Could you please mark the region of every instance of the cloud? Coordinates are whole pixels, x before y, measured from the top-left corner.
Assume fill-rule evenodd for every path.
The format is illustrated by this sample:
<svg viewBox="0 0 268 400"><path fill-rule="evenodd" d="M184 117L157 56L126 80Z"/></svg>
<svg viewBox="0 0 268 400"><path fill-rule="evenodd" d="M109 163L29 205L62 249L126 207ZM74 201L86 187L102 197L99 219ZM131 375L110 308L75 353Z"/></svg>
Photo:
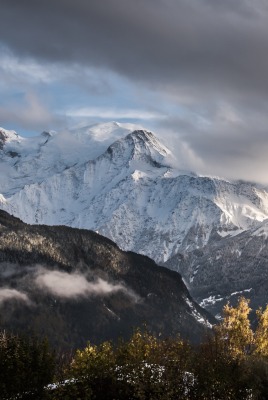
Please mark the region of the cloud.
<svg viewBox="0 0 268 400"><path fill-rule="evenodd" d="M5 44L19 54L34 57L40 60L66 63L71 62L108 68L127 76L160 85L190 81L210 91L212 85L222 86L227 85L228 92L238 87L242 90L259 91L267 92L268 84L265 78L268 64L267 23L268 8L263 0L241 1L236 5L229 1L225 2L206 0L160 0L156 1L106 0L99 2L78 0L74 3L70 0L47 0L22 2L18 0L2 0L1 5L2 22L0 28L0 37Z"/></svg>
<svg viewBox="0 0 268 400"><path fill-rule="evenodd" d="M50 271L46 269L39 271L35 281L38 286L56 296L67 299L72 299L80 297L100 296L104 296L119 292L120 291L128 295L133 299L134 293L121 284L114 284L99 278L93 282L89 282L84 275L76 273L71 274L55 270L56 271Z"/></svg>
<svg viewBox="0 0 268 400"><path fill-rule="evenodd" d="M7 301L14 300L20 301L30 304L30 301L27 295L28 294L26 294L15 289L5 288L0 288L0 305L5 302Z"/></svg>
<svg viewBox="0 0 268 400"><path fill-rule="evenodd" d="M0 105L0 120L2 121L3 125L11 123L14 124L18 124L27 129L34 129L39 130L41 126L44 129L51 125L57 125L57 120L61 119L58 117L52 116L52 114L41 102L38 97L35 93L30 91L25 94L22 102L18 102L18 100L14 100L8 103L3 106Z"/></svg>
<svg viewBox="0 0 268 400"><path fill-rule="evenodd" d="M105 76L101 70L90 67L83 67L77 63L73 62L66 64L60 64L46 61L40 62L39 60L32 57L19 57L0 43L0 51L1 55L0 72L1 79L0 86L3 89L7 89L11 86L19 88L29 89L31 85L38 86L44 88L60 82L69 83L74 87L76 85L81 87L94 94L105 94L110 93L112 89L109 81L110 77L107 70Z"/></svg>
<svg viewBox="0 0 268 400"><path fill-rule="evenodd" d="M132 109L124 109L108 108L98 107L100 108L92 107L83 107L85 108L70 110L66 112L67 116L84 118L82 117L91 117L115 120L116 119L133 119L141 120L160 119L165 117L159 113L144 110Z"/></svg>
<svg viewBox="0 0 268 400"><path fill-rule="evenodd" d="M268 135L267 131L268 123L268 114L261 111L249 110L246 116L239 110L224 104L212 111L207 119L196 120L190 116L184 116L184 118L171 118L167 121L163 121L160 131L167 147L172 148L178 160L178 166L182 168L206 175L214 175L231 179L242 179L250 181L256 181L262 184L268 185L268 180L266 172L268 167L268 161L267 157L268 147Z"/></svg>
<svg viewBox="0 0 268 400"><path fill-rule="evenodd" d="M0 83L4 87L11 84L17 84L19 83L25 85L25 83L30 84L42 83L47 84L52 82L56 80L61 76L62 76L63 72L59 73L58 68L50 64L48 65L41 64L35 60L30 58L24 59L17 57L13 54L6 48L4 46L0 46L1 58L0 71L1 77L5 79Z"/></svg>
<svg viewBox="0 0 268 400"><path fill-rule="evenodd" d="M38 1L2 0L0 29L1 53L5 50L5 57L1 57L0 74L0 87L7 87L11 81L14 86L20 80L25 83L24 92L31 92L30 85L38 85L38 96L34 99L25 100L20 107L13 102L0 105L0 117L4 122L15 123L40 131L55 124L67 125L57 115L58 104L64 117L92 119L105 118L116 119L120 118L137 119L157 133L159 128L164 139L170 140L172 151L177 145L177 152L183 164L207 173L266 182L268 135L268 121L266 117L268 109L268 40L268 3L264 0L148 0L104 0L100 1L42 0ZM57 87L53 94L64 93L53 103L54 107L46 107L41 94L44 87L50 87L55 82L69 84L69 91ZM93 97L82 97L81 93L87 90Z"/></svg>

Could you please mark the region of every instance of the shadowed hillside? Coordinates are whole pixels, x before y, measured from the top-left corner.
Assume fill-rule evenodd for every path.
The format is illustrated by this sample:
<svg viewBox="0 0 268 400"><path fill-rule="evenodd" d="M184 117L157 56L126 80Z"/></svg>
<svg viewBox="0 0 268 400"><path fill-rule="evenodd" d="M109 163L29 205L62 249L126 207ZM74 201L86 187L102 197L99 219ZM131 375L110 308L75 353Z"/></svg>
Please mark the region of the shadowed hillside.
<svg viewBox="0 0 268 400"><path fill-rule="evenodd" d="M16 331L34 330L37 334L47 335L50 341L60 347L77 347L84 346L88 339L95 343L120 337L128 338L135 327L146 323L148 329L158 335L175 335L179 333L184 337L197 342L207 329L207 319L213 323L214 319L196 304L192 300L179 274L157 265L147 257L130 252L123 252L111 241L94 232L61 226L53 227L28 225L0 210L0 287L1 327Z"/></svg>

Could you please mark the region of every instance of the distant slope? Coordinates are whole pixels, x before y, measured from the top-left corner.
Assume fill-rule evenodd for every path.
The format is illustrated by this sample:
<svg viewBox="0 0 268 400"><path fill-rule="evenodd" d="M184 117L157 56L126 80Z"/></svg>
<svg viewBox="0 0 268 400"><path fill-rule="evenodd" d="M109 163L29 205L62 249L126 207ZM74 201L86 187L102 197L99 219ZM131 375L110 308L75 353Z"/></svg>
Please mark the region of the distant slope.
<svg viewBox="0 0 268 400"><path fill-rule="evenodd" d="M0 210L0 328L22 331L33 330L39 334L47 335L56 346L71 347L84 346L89 339L94 342L121 337L129 337L134 327L147 323L148 328L157 334L165 336L178 334L197 342L214 319L196 304L192 300L179 274L157 265L149 258L129 252L123 252L111 241L93 232L63 227L34 226L28 225Z"/></svg>
<svg viewBox="0 0 268 400"><path fill-rule="evenodd" d="M261 222L258 228L254 228L239 234L234 237L228 236L219 240L212 241L206 246L201 249L191 251L186 254L177 255L172 259L167 262L167 267L179 270L184 277L184 279L194 298L204 307L215 315L221 312L223 306L228 300L233 304L237 302L237 298L242 295L252 300L250 306L256 311L260 306L264 308L268 302L268 221Z"/></svg>

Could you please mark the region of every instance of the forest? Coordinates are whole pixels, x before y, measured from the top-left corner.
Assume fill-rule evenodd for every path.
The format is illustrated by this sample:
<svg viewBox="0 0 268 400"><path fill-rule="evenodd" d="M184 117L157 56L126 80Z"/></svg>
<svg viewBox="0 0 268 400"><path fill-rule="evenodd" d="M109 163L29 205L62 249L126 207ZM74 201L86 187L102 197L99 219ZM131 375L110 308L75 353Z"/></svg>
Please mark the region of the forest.
<svg viewBox="0 0 268 400"><path fill-rule="evenodd" d="M67 352L53 349L45 338L41 339L34 336L23 336L4 331L0 335L0 393L3 400L23 399L80 400L124 400L128 399L143 400L224 400L241 399L246 400L267 399L268 395L268 307L264 310L258 310L256 314L257 324L253 330L249 319L250 309L249 300L241 296L236 306L226 305L223 310L223 318L197 346L179 338L157 337L144 326L134 331L131 339L123 341L119 339L116 343L104 342L98 345L90 343L83 349Z"/></svg>

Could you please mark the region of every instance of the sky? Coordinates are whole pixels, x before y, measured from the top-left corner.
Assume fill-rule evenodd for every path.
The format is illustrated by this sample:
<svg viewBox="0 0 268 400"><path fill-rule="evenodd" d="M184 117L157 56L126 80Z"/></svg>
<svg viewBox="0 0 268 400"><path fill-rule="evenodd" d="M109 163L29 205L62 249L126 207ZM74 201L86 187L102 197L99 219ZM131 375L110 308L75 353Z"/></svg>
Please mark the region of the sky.
<svg viewBox="0 0 268 400"><path fill-rule="evenodd" d="M64 130L104 121L113 121L137 123L154 132L177 156L180 167L201 173L268 184L268 0L53 0L0 0L1 19L0 28L0 126L7 129L13 129L23 136L33 136L45 130Z"/></svg>

